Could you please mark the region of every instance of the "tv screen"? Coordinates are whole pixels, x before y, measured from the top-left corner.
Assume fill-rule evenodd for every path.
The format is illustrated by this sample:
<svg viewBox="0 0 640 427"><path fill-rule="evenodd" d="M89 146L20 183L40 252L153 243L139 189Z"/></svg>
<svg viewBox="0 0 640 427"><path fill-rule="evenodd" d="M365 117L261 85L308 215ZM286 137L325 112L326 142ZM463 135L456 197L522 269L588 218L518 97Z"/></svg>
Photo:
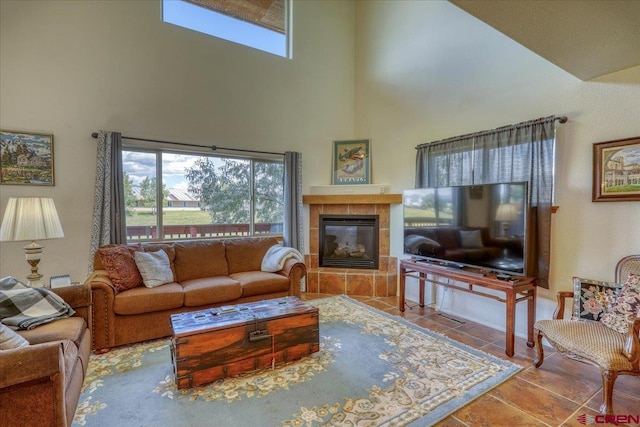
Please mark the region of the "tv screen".
<svg viewBox="0 0 640 427"><path fill-rule="evenodd" d="M526 262L528 207L528 187L526 181L505 183L433 188L420 188L403 191L404 241L404 253L415 258L441 263L456 267L472 266L489 271L521 276L526 275L527 267Z"/></svg>

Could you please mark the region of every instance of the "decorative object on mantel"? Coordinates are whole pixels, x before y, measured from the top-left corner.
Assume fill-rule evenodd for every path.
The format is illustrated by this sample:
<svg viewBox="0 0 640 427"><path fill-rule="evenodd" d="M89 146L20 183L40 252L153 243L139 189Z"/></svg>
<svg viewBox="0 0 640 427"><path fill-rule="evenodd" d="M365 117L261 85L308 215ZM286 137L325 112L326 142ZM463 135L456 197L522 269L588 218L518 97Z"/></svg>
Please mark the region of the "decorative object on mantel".
<svg viewBox="0 0 640 427"><path fill-rule="evenodd" d="M42 240L60 238L64 237L64 235L54 203L52 198L9 198L0 229L0 241L30 241L31 243L24 247L26 259L31 266L31 273L27 278L31 287L42 287L42 274L38 274L38 264L41 258L43 246L39 245L35 240Z"/></svg>
<svg viewBox="0 0 640 427"><path fill-rule="evenodd" d="M53 135L29 132L5 130L0 130L0 184L18 184L54 186Z"/></svg>
<svg viewBox="0 0 640 427"><path fill-rule="evenodd" d="M593 162L594 168L592 201L596 202L605 201L640 201L640 137L624 139L602 142L593 144Z"/></svg>
<svg viewBox="0 0 640 427"><path fill-rule="evenodd" d="M370 161L371 157L370 146L370 139L358 140L334 141L332 169L332 185L339 185L362 184L370 184L371 178L371 172Z"/></svg>

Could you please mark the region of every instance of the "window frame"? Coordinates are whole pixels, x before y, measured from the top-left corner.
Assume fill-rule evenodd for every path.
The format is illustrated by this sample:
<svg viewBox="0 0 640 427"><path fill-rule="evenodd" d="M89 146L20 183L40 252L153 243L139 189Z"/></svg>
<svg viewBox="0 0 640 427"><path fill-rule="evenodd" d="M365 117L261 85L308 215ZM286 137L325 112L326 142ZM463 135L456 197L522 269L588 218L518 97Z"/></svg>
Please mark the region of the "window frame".
<svg viewBox="0 0 640 427"><path fill-rule="evenodd" d="M163 154L171 154L188 155L198 157L210 157L222 159L249 161L249 186L248 190L249 198L249 230L246 235L212 236L190 237L187 240L196 240L233 237L240 238L249 238L259 236L269 236L283 239L283 232L256 232L255 209L256 196L255 191L255 181L256 177L255 166L256 162L265 163L274 163L283 165L283 172L282 189L284 194L284 160L272 157L225 155L217 153L213 154L205 146L203 150L194 150L164 149L160 147L148 147L141 144L123 144L122 152L152 153L155 157L156 201L155 207L157 214L156 222L157 232L155 238L146 238L130 239L127 231L125 240L130 243L185 240L185 238L173 238L164 236L163 193L164 182L163 177ZM117 178L122 180L126 171L124 167L124 157L123 155L122 174ZM281 222L284 226L284 211ZM128 228L126 218L125 214L125 228Z"/></svg>

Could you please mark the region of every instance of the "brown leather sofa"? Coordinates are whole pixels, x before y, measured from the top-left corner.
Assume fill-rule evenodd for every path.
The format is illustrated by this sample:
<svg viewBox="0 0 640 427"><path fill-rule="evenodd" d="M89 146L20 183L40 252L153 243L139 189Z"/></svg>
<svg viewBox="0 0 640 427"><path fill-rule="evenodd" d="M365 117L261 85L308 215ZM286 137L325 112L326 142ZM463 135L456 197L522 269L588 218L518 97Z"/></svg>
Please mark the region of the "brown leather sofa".
<svg viewBox="0 0 640 427"><path fill-rule="evenodd" d="M99 352L113 347L171 335L170 314L286 296L300 296L300 281L306 274L305 264L292 258L288 258L279 272L261 272L262 261L269 248L279 242L271 237L254 238L236 238L145 243L141 245L143 251L164 250L169 256L175 282L152 288L141 286L117 292L97 253L94 262L94 270L86 282L91 288L93 303L93 320L92 325L93 349Z"/></svg>
<svg viewBox="0 0 640 427"><path fill-rule="evenodd" d="M73 317L57 320L26 331L17 331L31 344L25 347L0 351L0 426L6 427L45 426L71 426L87 368L91 349L91 292L88 286L71 286L53 290L76 311Z"/></svg>

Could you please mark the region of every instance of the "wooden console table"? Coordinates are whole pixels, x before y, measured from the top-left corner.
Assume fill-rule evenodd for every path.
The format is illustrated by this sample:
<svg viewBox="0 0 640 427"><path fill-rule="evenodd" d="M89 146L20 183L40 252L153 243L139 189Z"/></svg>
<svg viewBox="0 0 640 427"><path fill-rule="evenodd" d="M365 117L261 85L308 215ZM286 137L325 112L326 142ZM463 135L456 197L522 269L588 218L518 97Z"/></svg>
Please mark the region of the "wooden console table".
<svg viewBox="0 0 640 427"><path fill-rule="evenodd" d="M524 300L528 300L527 319L527 346L532 348L534 344L533 337L533 327L535 320L536 298L536 279L532 277L521 277L515 276L508 280L502 280L497 278L495 273L485 273L478 269L468 268L461 269L448 267L423 261L403 260L400 264L400 289L399 308L401 312L405 312L405 280L407 276L419 279L420 307L424 307L425 284L429 283L497 300L506 304L506 347L505 352L507 356L512 357L514 353L515 308L517 303ZM477 291L475 287L490 289L504 293L504 298L485 292ZM458 282L467 283L466 287L443 281L442 279L448 279Z"/></svg>

